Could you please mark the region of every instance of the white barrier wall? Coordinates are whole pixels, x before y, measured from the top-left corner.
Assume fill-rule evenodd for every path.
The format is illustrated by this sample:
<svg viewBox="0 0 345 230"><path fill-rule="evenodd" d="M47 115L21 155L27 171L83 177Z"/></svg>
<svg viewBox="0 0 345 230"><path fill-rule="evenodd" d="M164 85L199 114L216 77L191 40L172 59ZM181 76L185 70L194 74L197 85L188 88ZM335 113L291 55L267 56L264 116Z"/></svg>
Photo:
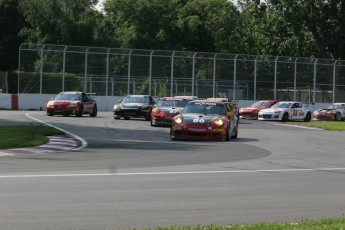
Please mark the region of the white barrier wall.
<svg viewBox="0 0 345 230"><path fill-rule="evenodd" d="M56 94L18 94L18 104L17 106L18 110L45 110L45 105L47 101L56 96ZM119 103L119 100L124 98L124 96L94 96L93 98L97 101L98 111L112 111L114 104ZM0 94L0 109L11 109L16 108L12 101L12 94ZM314 105L309 105L312 111L329 106L329 103L317 103ZM244 100L240 100L238 104L238 108L249 106L256 102L254 101Z"/></svg>
<svg viewBox="0 0 345 230"><path fill-rule="evenodd" d="M0 109L12 109L12 98L11 94L6 94L0 93Z"/></svg>

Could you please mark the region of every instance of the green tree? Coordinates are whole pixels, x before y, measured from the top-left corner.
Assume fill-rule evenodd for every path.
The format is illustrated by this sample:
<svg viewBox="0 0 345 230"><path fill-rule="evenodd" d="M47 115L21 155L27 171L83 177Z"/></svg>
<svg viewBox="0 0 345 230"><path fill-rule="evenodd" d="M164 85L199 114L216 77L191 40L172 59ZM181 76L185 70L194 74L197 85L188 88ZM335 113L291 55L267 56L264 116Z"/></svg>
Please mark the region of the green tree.
<svg viewBox="0 0 345 230"><path fill-rule="evenodd" d="M234 32L237 25L239 16L234 5L230 1L224 0L190 0L185 2L184 6L180 9L177 24L184 44L183 46L185 50L208 52L232 52L238 49L237 37Z"/></svg>
<svg viewBox="0 0 345 230"><path fill-rule="evenodd" d="M18 4L27 23L27 26L23 27L21 31L21 36L26 37L28 42L36 43L78 45L92 45L97 41L95 41L98 23L102 20L102 14L93 8L98 0L23 0Z"/></svg>
<svg viewBox="0 0 345 230"><path fill-rule="evenodd" d="M181 4L179 0L106 0L104 10L108 23L111 27L111 32L121 47L130 48L153 49L171 49L180 48L180 42L176 26L177 14Z"/></svg>
<svg viewBox="0 0 345 230"><path fill-rule="evenodd" d="M18 36L19 32L24 25L24 21L22 16L18 10L18 1L12 0L0 0L0 61L0 71L8 71L16 69L18 66L18 49L20 45L25 39Z"/></svg>

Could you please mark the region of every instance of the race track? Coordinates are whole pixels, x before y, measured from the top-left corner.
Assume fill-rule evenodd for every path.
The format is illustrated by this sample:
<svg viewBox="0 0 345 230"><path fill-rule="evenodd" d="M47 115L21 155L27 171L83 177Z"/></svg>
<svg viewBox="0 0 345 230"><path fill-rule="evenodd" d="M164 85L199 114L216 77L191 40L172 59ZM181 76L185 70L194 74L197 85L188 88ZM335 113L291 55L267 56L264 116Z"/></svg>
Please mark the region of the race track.
<svg viewBox="0 0 345 230"><path fill-rule="evenodd" d="M74 134L87 142L87 146L75 151L40 154L25 154L0 157L0 229L7 229L120 229L181 225L191 226L216 224L223 225L264 222L280 222L345 217L345 159L344 148L345 132L335 132L284 126L277 122L267 122L247 120L240 120L239 138L230 142L210 141L172 141L169 137L169 128L151 127L149 122L140 119L124 120L114 120L111 112L100 112L96 118L86 116L80 117L46 116L44 111L0 111L0 125L16 124L43 125L32 119L28 115Z"/></svg>

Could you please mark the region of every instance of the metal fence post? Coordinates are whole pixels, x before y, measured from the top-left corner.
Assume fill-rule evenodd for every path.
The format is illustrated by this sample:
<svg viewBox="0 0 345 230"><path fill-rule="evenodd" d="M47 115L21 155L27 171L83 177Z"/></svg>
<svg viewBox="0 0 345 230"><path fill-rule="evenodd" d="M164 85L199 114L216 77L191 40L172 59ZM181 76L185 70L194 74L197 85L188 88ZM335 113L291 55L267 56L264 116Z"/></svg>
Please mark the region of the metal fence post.
<svg viewBox="0 0 345 230"><path fill-rule="evenodd" d="M108 96L108 89L109 73L109 57L110 49L108 48L107 52L107 56L106 71L106 91L105 96Z"/></svg>
<svg viewBox="0 0 345 230"><path fill-rule="evenodd" d="M148 94L151 95L151 89L152 73L152 66L153 52L154 52L153 49L150 53L150 57L149 68L149 90Z"/></svg>
<svg viewBox="0 0 345 230"><path fill-rule="evenodd" d="M194 94L195 80L195 58L197 53L196 51L193 55L193 59L191 60L193 60L192 69L192 96L196 95Z"/></svg>
<svg viewBox="0 0 345 230"><path fill-rule="evenodd" d="M298 58L296 58L294 66L294 95L293 93L294 97L294 101L296 100L296 96L297 82L297 62Z"/></svg>
<svg viewBox="0 0 345 230"><path fill-rule="evenodd" d="M332 99L332 103L335 103L335 94L336 86L335 88L336 80L336 66L337 60L335 60L333 68L333 86Z"/></svg>
<svg viewBox="0 0 345 230"><path fill-rule="evenodd" d="M312 102L315 103L316 89L316 68L318 60L317 58L314 63L314 70L313 85L313 98Z"/></svg>
<svg viewBox="0 0 345 230"><path fill-rule="evenodd" d="M171 59L171 81L170 92L170 96L173 96L173 83L174 67L174 60L175 50L172 54Z"/></svg>
<svg viewBox="0 0 345 230"><path fill-rule="evenodd" d="M87 92L87 82L88 66L88 55L89 47L88 47L85 52L85 59L84 74L84 92Z"/></svg>
<svg viewBox="0 0 345 230"><path fill-rule="evenodd" d="M133 50L131 49L128 55L128 78L127 89L127 93L130 94L130 86L131 82L130 84L131 78L130 76L131 72L131 54Z"/></svg>
<svg viewBox="0 0 345 230"><path fill-rule="evenodd" d="M213 64L213 91L212 95L214 95L211 97L215 98L215 92L216 88L215 90L216 80L215 82L216 78L216 60L217 54L215 54Z"/></svg>
<svg viewBox="0 0 345 230"><path fill-rule="evenodd" d="M66 54L67 46L65 46L63 52L63 63L62 78L62 91L65 91L65 75L66 59Z"/></svg>
<svg viewBox="0 0 345 230"><path fill-rule="evenodd" d="M257 57L256 55L254 62L254 99L256 102L257 87Z"/></svg>
<svg viewBox="0 0 345 230"><path fill-rule="evenodd" d="M235 100L236 98L236 82L237 72L236 74L237 70L237 58L238 56L237 53L234 59L234 73L233 88L233 98L231 99Z"/></svg>
<svg viewBox="0 0 345 230"><path fill-rule="evenodd" d="M275 63L274 78L274 100L278 99L277 98L277 62L279 57L276 57L275 59Z"/></svg>
<svg viewBox="0 0 345 230"><path fill-rule="evenodd" d="M41 49L41 54L40 52L41 57L40 64L40 94L42 94L43 77L43 73L44 59L43 61L44 55L44 51L45 45L43 45Z"/></svg>

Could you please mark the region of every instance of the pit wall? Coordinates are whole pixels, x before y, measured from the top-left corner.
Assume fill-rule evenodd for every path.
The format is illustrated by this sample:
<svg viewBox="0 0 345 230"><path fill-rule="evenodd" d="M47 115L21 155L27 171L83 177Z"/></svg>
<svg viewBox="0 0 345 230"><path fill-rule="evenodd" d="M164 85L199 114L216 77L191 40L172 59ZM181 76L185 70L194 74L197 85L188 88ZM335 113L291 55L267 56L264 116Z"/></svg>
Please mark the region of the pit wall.
<svg viewBox="0 0 345 230"><path fill-rule="evenodd" d="M47 101L56 96L56 94L6 94L0 93L0 109L11 110L45 110L45 105ZM119 100L124 98L124 96L93 96L97 103L98 111L112 111L114 104L119 103ZM324 108L330 105L329 103L315 103L314 105L310 104L309 106L312 111L319 109ZM251 105L256 101L248 100L240 100L238 104L238 108L249 106Z"/></svg>

